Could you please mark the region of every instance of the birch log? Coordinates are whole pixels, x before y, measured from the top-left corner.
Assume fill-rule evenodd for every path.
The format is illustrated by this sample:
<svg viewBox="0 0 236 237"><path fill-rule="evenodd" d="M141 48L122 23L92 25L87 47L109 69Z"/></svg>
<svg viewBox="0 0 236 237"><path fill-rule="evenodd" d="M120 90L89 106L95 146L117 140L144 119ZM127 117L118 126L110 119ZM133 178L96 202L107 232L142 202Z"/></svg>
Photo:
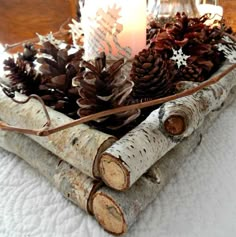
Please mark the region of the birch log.
<svg viewBox="0 0 236 237"><path fill-rule="evenodd" d="M24 135L12 132L2 131L0 129L0 147L19 156L34 168L36 169L52 183L66 198L70 200L82 209L90 213L91 213L90 197L100 185L99 181L94 180L77 170L66 162L60 159L34 141L28 137Z"/></svg>
<svg viewBox="0 0 236 237"><path fill-rule="evenodd" d="M206 115L211 111L219 107L224 101L227 97L232 87L236 85L236 70L235 70L217 83L210 86L197 92L192 96L184 97L168 103L160 109L160 115L161 113L160 121L165 131L177 139L181 139L188 136L202 124ZM227 69L230 65L224 65L219 71L219 73Z"/></svg>
<svg viewBox="0 0 236 237"><path fill-rule="evenodd" d="M124 192L120 192L110 189L107 187L103 187L98 190L92 198L92 203L93 213L100 224L105 230L113 234L118 235L125 233L135 221L138 216L146 207L150 203L154 200L160 191L176 173L178 170L186 160L188 155L195 149L200 142L203 134L205 133L223 109L231 103L236 98L236 90L234 90L227 99L222 109L211 112L206 118L202 126L196 130L195 130L193 134L185 139L152 166L147 173L142 176L130 189Z"/></svg>
<svg viewBox="0 0 236 237"><path fill-rule="evenodd" d="M71 128L63 130L45 137L29 136L35 141L59 157L75 167L85 174L91 177L98 177L97 159L100 157L100 153L110 146L115 141L114 137L91 128L86 125L82 124ZM37 101L33 99L25 104L18 104L14 102L1 91L0 92L0 116L2 120L8 124L24 128L40 129L45 125L46 121L45 115L42 109L42 105ZM47 108L50 116L52 125L51 128L70 122L72 119L60 113L49 108ZM16 95L16 99L21 101L27 99L24 95L17 93Z"/></svg>
<svg viewBox="0 0 236 237"><path fill-rule="evenodd" d="M234 69L213 86L207 88L199 91L193 95L170 102L165 103L162 107L152 112L145 121L144 121L105 151L101 157L99 166L102 179L107 185L117 190L125 190L131 187L137 180L143 174L159 159L180 142L185 136L173 137L175 136L169 136L163 128L163 121L165 117L165 113L170 114L175 108L173 105L177 103L182 105L187 102L189 109L188 115L194 114L189 118L197 122L191 122L191 126L189 124L189 130L194 131L202 122L205 116L212 110L218 109L227 96L230 90L236 83L235 77L236 75L236 70ZM181 117L176 116L174 123L179 124L175 129L181 132L185 130ZM219 71L227 69L230 65L226 65ZM196 116L201 119L195 119L194 116ZM197 112L191 112L192 110Z"/></svg>

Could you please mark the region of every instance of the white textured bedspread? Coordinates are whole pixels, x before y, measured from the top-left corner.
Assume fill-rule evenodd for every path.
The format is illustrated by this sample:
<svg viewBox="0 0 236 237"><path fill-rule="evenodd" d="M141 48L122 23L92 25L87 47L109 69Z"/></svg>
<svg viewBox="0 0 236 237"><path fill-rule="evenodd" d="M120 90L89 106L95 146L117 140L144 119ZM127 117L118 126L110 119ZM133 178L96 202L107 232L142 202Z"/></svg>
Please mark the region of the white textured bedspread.
<svg viewBox="0 0 236 237"><path fill-rule="evenodd" d="M143 237L236 237L236 102L224 112L204 136L201 144L188 159L182 168L158 196L154 202L140 215L137 221L126 236ZM21 159L0 149L0 237L64 237L105 237L110 236L98 225L96 221L67 200L41 176Z"/></svg>

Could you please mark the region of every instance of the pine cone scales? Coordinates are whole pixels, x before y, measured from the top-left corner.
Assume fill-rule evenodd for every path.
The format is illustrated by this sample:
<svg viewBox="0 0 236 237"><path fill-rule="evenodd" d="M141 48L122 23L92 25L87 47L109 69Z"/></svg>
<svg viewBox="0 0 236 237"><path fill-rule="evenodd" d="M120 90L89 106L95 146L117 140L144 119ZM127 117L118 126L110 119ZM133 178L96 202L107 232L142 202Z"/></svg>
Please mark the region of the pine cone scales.
<svg viewBox="0 0 236 237"><path fill-rule="evenodd" d="M185 13L177 13L175 17L175 22L166 25L160 32L152 41L151 47L157 51L166 58L171 58L173 55L173 49L177 50L182 48L184 54L189 56L187 61L187 65L182 65L179 69L175 79L176 81L185 80L189 80L201 82L209 78L209 76L219 68L224 59L223 55L219 53L216 46L222 37L224 30L217 27L209 26L205 25L204 22L209 19L206 15L200 18L188 18Z"/></svg>
<svg viewBox="0 0 236 237"><path fill-rule="evenodd" d="M80 66L84 50L82 49L78 51L73 54L68 53L70 46L64 49L60 49L56 46L49 42L44 42L41 52L49 56L43 56L38 58L37 61L41 64L39 70L43 73L43 78L38 92L44 101L46 105L47 105L59 111L64 113L73 118L78 117L77 113L78 105L76 104L76 100L79 96L78 91L72 84L72 80L76 75L79 71L83 70Z"/></svg>
<svg viewBox="0 0 236 237"><path fill-rule="evenodd" d="M155 98L159 98L170 94L174 87L173 81L176 71L174 64L171 60L164 60L155 50L149 49L144 49L137 55L135 57L132 67L130 77L134 82L134 86L132 95L135 100L137 99L141 101L144 100L150 100Z"/></svg>
<svg viewBox="0 0 236 237"><path fill-rule="evenodd" d="M32 43L27 43L23 45L23 53L19 53L17 58L16 59L9 57L8 59L4 60L4 70L8 72L7 73L6 77L9 79L9 83L13 91L17 91L24 94L28 95L36 92L40 83L41 77L41 76L35 69L34 61L36 57L37 51Z"/></svg>
<svg viewBox="0 0 236 237"><path fill-rule="evenodd" d="M79 91L80 97L77 101L79 107L78 113L81 117L85 116L106 110L126 105L128 98L132 90L133 82L129 80L126 76L122 75L121 69L124 64L124 59L117 60L117 61L107 68L106 65L106 57L104 53L101 53L100 56L95 59L94 65L88 62L84 61L83 65L87 70L75 78L75 83L79 84ZM97 120L96 122L100 123L100 126L110 129L117 129L129 123L139 116L140 111L130 111L126 113L122 113L110 116Z"/></svg>
<svg viewBox="0 0 236 237"><path fill-rule="evenodd" d="M204 81L205 78L202 75L202 70L201 68L197 66L192 64L193 65L188 65L184 67L180 68L179 72L177 77L179 81L191 81L200 82Z"/></svg>
<svg viewBox="0 0 236 237"><path fill-rule="evenodd" d="M52 58L44 57L40 57L37 61L41 64L40 69L40 70L44 75L49 77L47 78L50 83L50 78L53 78L57 76L62 75L66 76L69 75L72 79L80 69L80 62L81 62L84 50L82 49L73 54L69 55L68 52L70 48L60 49L55 46L49 42L46 42L43 44L44 48L40 50L42 51L41 52L51 56Z"/></svg>
<svg viewBox="0 0 236 237"><path fill-rule="evenodd" d="M31 68L31 63L29 63L21 58L17 58L15 61L14 58L10 58L4 61L4 70L9 72L6 76L9 80L11 88L15 91L28 95L36 92L40 84L41 76L41 75L36 72L32 66Z"/></svg>

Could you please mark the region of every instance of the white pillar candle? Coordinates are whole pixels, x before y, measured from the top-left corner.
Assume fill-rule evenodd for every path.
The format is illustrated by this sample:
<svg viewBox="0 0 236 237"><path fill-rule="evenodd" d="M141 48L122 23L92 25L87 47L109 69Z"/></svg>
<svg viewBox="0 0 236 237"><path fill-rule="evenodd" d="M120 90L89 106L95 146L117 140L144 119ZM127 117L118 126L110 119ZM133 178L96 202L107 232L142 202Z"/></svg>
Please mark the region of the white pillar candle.
<svg viewBox="0 0 236 237"><path fill-rule="evenodd" d="M146 0L104 0L100 1L90 0L86 0L82 15L82 25L84 33L84 40L85 58L90 59L94 58L98 52L105 51L108 57L112 59L122 57L131 58L146 46Z"/></svg>
<svg viewBox="0 0 236 237"><path fill-rule="evenodd" d="M205 22L205 24L210 25L212 25L213 24L215 20L221 20L221 19L223 15L223 8L221 6L209 4L199 4L198 7L199 12L201 16L208 13L212 15L211 16L210 19Z"/></svg>

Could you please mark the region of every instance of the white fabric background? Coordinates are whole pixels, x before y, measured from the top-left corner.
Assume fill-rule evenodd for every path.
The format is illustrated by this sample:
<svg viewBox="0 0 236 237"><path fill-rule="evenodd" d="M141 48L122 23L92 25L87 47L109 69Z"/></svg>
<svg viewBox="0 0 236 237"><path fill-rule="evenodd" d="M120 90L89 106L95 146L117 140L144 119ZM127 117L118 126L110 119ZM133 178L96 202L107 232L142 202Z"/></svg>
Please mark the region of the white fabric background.
<svg viewBox="0 0 236 237"><path fill-rule="evenodd" d="M157 237L236 237L236 231L236 118L236 102L224 112L205 135L201 144L193 154L189 156L183 167L158 196L154 202L140 215L137 221L126 236L144 237L142 236ZM0 237L65 237L110 237L93 219L67 200L41 176L21 159L0 149Z"/></svg>

